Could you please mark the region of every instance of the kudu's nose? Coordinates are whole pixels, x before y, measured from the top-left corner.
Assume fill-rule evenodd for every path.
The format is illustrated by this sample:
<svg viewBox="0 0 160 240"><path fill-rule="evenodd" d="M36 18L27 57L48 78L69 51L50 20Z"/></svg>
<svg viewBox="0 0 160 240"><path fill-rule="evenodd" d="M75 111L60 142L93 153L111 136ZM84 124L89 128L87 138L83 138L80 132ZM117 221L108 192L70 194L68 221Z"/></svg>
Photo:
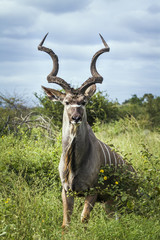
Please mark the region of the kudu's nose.
<svg viewBox="0 0 160 240"><path fill-rule="evenodd" d="M72 116L72 120L77 123L80 121L81 121L81 116L79 115L74 115L76 116Z"/></svg>

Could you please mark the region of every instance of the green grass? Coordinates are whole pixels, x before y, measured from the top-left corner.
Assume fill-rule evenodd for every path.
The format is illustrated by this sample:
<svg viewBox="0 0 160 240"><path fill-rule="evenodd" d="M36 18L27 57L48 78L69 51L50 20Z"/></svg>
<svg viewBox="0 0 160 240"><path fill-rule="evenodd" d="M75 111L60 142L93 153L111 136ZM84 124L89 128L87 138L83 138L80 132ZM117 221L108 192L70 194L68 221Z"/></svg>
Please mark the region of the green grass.
<svg viewBox="0 0 160 240"><path fill-rule="evenodd" d="M62 221L62 212L61 189L58 171L58 164L61 152L61 133L55 133L56 138L55 141L49 140L40 129L34 129L31 135L27 136L22 130L20 135L16 136L12 134L6 136L2 136L0 140L0 233L1 239L10 240L53 240L62 239L61 227ZM144 179L143 187L143 191L149 195L143 198L136 203L140 209L130 214L125 214L117 221L114 219L109 219L105 213L101 204L97 203L92 211L90 220L88 224L81 224L80 217L83 206L84 198L76 198L74 211L71 224L63 236L63 239L86 239L101 240L105 239L110 240L128 239L143 240L160 239L160 184L159 180L160 154L160 132L145 129L134 119L125 119L118 122L107 125L97 125L93 126L97 136L106 143L113 144L117 150L121 152L124 157L131 161L136 170L143 175Z"/></svg>

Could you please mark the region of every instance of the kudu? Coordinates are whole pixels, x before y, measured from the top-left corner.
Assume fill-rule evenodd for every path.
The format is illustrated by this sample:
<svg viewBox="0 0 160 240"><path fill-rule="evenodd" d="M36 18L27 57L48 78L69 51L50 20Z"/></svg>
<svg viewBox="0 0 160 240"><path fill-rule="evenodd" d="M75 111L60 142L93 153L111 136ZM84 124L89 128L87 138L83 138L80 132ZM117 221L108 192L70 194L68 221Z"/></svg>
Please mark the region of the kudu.
<svg viewBox="0 0 160 240"><path fill-rule="evenodd" d="M61 86L65 91L65 93L50 88L42 87L49 98L53 101L60 101L64 106L63 120L62 137L62 153L59 166L59 171L62 184L63 216L63 221L62 228L68 225L70 221L70 217L72 213L74 202L74 196L66 193L73 191L79 193L95 187L97 186L98 176L101 167L107 164L116 166L124 164L124 160L115 152L111 150L109 146L97 139L87 121L87 118L85 106L96 90L96 83L102 83L103 79L101 75L97 72L96 65L97 58L103 53L110 50L107 44L101 35L100 36L105 47L95 53L92 59L90 68L92 76L82 84L80 88L77 89L71 88L67 82L61 78L57 77L58 69L59 67L57 55L50 49L43 46L43 44L47 36L47 33L46 35L39 45L37 50L43 51L49 54L53 61L53 68L51 72L47 77L48 83L55 83ZM106 201L102 196L96 195L88 195L85 200L84 208L82 212L81 219L82 222L86 221L89 217L91 211L96 201L100 200L102 201Z"/></svg>

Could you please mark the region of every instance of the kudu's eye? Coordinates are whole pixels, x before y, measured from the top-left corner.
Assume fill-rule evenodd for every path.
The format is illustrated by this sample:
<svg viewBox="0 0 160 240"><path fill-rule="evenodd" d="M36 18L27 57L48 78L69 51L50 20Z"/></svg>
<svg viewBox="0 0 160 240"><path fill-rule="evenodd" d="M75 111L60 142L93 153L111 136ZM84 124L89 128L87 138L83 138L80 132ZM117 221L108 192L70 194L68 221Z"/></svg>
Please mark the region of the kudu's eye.
<svg viewBox="0 0 160 240"><path fill-rule="evenodd" d="M84 101L80 104L84 106L85 106L86 102Z"/></svg>

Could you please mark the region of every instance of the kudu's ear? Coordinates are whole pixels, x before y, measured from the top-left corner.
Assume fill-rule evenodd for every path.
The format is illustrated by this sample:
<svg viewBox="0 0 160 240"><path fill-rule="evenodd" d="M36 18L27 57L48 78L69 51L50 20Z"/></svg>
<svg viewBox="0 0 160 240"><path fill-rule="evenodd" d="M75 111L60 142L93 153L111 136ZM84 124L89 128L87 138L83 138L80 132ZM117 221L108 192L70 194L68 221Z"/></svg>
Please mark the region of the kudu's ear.
<svg viewBox="0 0 160 240"><path fill-rule="evenodd" d="M46 94L49 98L50 100L54 101L58 101L62 102L66 95L65 93L60 92L60 91L49 88L47 88L43 86L42 87Z"/></svg>
<svg viewBox="0 0 160 240"><path fill-rule="evenodd" d="M96 89L96 85L94 84L92 85L86 89L85 93L84 94L87 98L87 99L91 98L94 93L95 93Z"/></svg>

